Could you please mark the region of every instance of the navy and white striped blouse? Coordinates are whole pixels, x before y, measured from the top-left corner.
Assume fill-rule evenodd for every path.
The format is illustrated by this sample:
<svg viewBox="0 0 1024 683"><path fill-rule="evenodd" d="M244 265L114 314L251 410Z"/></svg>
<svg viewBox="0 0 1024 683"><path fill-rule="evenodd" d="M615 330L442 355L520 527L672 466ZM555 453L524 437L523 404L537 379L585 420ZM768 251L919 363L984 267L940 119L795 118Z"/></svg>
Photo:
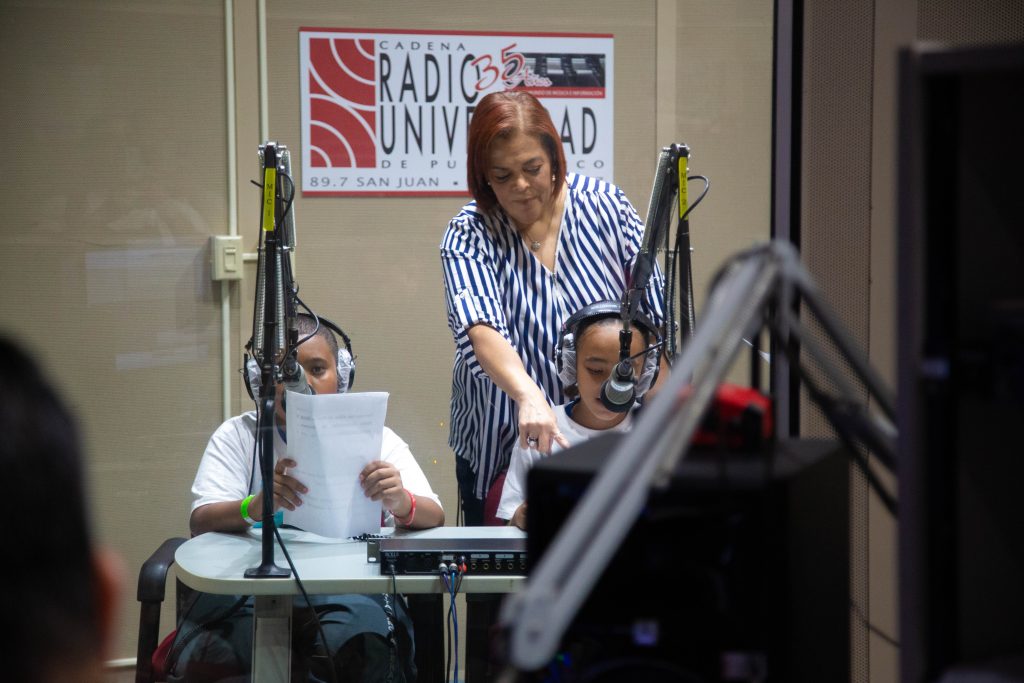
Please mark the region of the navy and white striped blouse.
<svg viewBox="0 0 1024 683"><path fill-rule="evenodd" d="M474 324L487 323L506 338L521 357L526 370L554 406L564 403L565 397L555 367L555 349L561 324L575 311L595 301L621 298L643 238L643 223L621 189L604 181L569 173L567 195L556 251L554 272L549 271L531 251L499 206L489 214L478 211L474 201L466 205L450 222L440 245L449 324L456 346L454 362L449 443L457 457L468 459L476 476L475 493L483 500L493 478L507 466L518 434L518 418L513 401L491 381L477 361L467 331ZM662 324L662 274L656 268L640 306L658 326Z"/></svg>

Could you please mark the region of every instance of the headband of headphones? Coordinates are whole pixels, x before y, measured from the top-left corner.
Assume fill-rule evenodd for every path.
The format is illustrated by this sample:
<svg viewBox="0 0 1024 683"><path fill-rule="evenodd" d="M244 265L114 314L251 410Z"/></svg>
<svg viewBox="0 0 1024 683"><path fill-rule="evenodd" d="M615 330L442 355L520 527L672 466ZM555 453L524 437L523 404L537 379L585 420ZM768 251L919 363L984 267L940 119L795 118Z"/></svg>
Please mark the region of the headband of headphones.
<svg viewBox="0 0 1024 683"><path fill-rule="evenodd" d="M561 326L555 357L556 368L563 387L574 386L577 380L576 340L580 331L591 323L604 319L621 318L621 302L611 300L603 300L588 305L571 315ZM636 381L636 394L639 399L656 381L660 365L660 345L648 351L644 356L643 367L639 377ZM650 338L654 340L653 344L660 344L661 339L656 327L648 316L638 310L631 319L632 324L642 330Z"/></svg>
<svg viewBox="0 0 1024 683"><path fill-rule="evenodd" d="M349 391L354 383L355 373L355 361L350 338L338 325L322 316L305 316L318 321L320 325L329 329L341 339L337 355L336 368L338 381L337 392L342 393ZM245 354L245 366L243 370L246 390L250 397L255 400L260 394L262 376L260 367L256 360ZM251 346L251 339L246 348Z"/></svg>

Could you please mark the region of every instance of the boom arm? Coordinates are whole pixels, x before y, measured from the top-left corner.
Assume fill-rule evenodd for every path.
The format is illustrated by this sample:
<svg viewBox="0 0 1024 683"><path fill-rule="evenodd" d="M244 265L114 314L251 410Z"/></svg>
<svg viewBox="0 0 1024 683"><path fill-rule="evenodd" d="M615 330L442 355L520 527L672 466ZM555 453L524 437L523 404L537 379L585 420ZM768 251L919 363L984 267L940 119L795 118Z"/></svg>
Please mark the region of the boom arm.
<svg viewBox="0 0 1024 683"><path fill-rule="evenodd" d="M705 410L744 343L744 339L766 325L785 342L793 335L848 401L836 403L812 386L811 396L819 401L843 438L862 440L892 470L896 438L894 400L870 366L854 350L848 336L823 302L791 243L777 240L737 255L719 272L711 289L703 320L675 364L669 381L638 419L633 431L622 439L554 539L522 591L505 602L499 619L510 635L510 663L522 670L536 670L546 665L554 655L563 634L640 513L651 486L666 486L678 460L684 457ZM850 383L808 335L792 313L799 296L814 313L843 356L877 401L883 416L849 408L858 405Z"/></svg>

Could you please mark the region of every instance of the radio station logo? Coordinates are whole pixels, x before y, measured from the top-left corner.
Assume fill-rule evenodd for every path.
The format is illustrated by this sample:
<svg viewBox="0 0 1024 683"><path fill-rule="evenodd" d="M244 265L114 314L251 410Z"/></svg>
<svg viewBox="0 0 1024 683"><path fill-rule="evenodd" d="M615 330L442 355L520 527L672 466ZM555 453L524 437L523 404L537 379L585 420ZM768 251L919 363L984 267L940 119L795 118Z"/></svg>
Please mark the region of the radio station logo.
<svg viewBox="0 0 1024 683"><path fill-rule="evenodd" d="M374 168L377 164L376 47L373 39L331 38L310 38L308 75L310 118L309 126L310 162L314 168Z"/></svg>

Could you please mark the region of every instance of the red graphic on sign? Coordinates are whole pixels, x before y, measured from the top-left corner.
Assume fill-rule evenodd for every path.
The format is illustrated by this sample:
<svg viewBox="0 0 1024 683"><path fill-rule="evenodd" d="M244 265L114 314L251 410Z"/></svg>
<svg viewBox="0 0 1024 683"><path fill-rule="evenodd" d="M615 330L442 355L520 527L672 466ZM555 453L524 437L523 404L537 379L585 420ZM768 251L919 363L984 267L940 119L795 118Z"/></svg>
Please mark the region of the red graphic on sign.
<svg viewBox="0 0 1024 683"><path fill-rule="evenodd" d="M317 168L376 167L376 66L374 41L344 38L311 38L309 42L309 70L307 74L310 96L310 139L311 165Z"/></svg>

